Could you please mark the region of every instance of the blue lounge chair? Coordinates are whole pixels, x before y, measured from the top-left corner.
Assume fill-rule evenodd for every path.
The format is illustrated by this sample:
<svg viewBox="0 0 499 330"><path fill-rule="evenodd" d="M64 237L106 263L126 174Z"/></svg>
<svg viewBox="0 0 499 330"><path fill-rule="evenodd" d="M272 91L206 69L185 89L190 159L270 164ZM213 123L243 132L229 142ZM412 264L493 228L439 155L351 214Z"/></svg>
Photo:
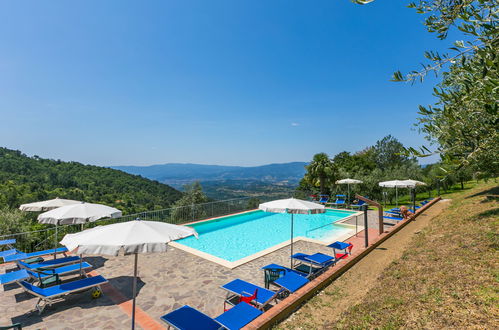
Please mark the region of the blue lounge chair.
<svg viewBox="0 0 499 330"><path fill-rule="evenodd" d="M272 283L277 279L283 276L287 273L290 272L306 278L307 274L304 273L299 271L276 264L270 264L261 268L264 272L264 276L265 288L269 288Z"/></svg>
<svg viewBox="0 0 499 330"><path fill-rule="evenodd" d="M51 269L37 270L20 269L20 270L10 272L0 275L0 284L3 285L24 280L32 279L37 280L40 286L48 285L47 280L54 278L53 282L57 283L60 276L66 275L75 272L80 271L80 263L74 264ZM81 270L86 270L93 267L86 262L81 263Z"/></svg>
<svg viewBox="0 0 499 330"><path fill-rule="evenodd" d="M360 200L356 203L358 204L351 204L350 207L353 208L357 208L359 209L368 203L364 202L366 201Z"/></svg>
<svg viewBox="0 0 499 330"><path fill-rule="evenodd" d="M12 248L14 243L16 243L16 239L8 239L4 240L0 240L0 246L4 246L5 245L10 248Z"/></svg>
<svg viewBox="0 0 499 330"><path fill-rule="evenodd" d="M346 206L346 200L345 195L336 195L336 201L333 203L330 204L337 207L343 206Z"/></svg>
<svg viewBox="0 0 499 330"><path fill-rule="evenodd" d="M21 270L14 271L3 274L0 275L0 285L2 285L9 284L14 282L18 282L22 280L28 279L30 278L30 274L25 269L21 269Z"/></svg>
<svg viewBox="0 0 499 330"><path fill-rule="evenodd" d="M404 220L404 218L403 217L387 216L383 216L384 219L399 221Z"/></svg>
<svg viewBox="0 0 499 330"><path fill-rule="evenodd" d="M297 274L293 272L286 272L285 275L279 278L272 282L272 283L280 288L279 293L285 292L288 293L292 293L296 291L308 283L310 282L307 278Z"/></svg>
<svg viewBox="0 0 499 330"><path fill-rule="evenodd" d="M30 253L19 253L8 255L3 257L4 261L5 262L9 262L28 259L31 258L39 257L56 253L58 254L63 253L66 257L66 253L69 250L65 247L61 247L61 248L45 250L43 251L38 251Z"/></svg>
<svg viewBox="0 0 499 330"><path fill-rule="evenodd" d="M292 268L307 275L308 278L314 277L318 275L324 271L330 266L335 264L337 260L336 261L335 257L320 253L316 253L311 255L302 253L297 253L293 255L292 254L291 258L298 261L297 265Z"/></svg>
<svg viewBox="0 0 499 330"><path fill-rule="evenodd" d="M53 268L60 267L64 265L79 263L80 261L80 257L78 256L71 256L69 257L54 259L49 260L38 263L32 264L28 264L21 261L17 261L17 266L18 264L19 268L23 268L29 270L34 270L40 268Z"/></svg>
<svg viewBox="0 0 499 330"><path fill-rule="evenodd" d="M160 319L175 329L182 330L196 330L201 329L206 330L231 329L240 329L263 313L259 310L246 303L242 302L220 315L214 319L199 311L187 305L184 306L161 317Z"/></svg>
<svg viewBox="0 0 499 330"><path fill-rule="evenodd" d="M251 302L254 304L260 309L262 309L273 300L276 300L277 293L267 289L258 286L240 279L236 279L220 287L227 291L227 296L225 302L232 305L236 304L233 302L239 302L239 298L242 296L250 296L257 290L256 298Z"/></svg>
<svg viewBox="0 0 499 330"><path fill-rule="evenodd" d="M329 199L329 195L320 195L319 203L322 204L326 205L324 204L328 203Z"/></svg>
<svg viewBox="0 0 499 330"><path fill-rule="evenodd" d="M15 254L22 253L22 252L14 248L6 250L0 252L0 258L5 258L3 257L11 255Z"/></svg>
<svg viewBox="0 0 499 330"><path fill-rule="evenodd" d="M39 298L36 307L40 315L46 306L51 305L56 301L72 293L79 292L93 288L100 291L100 285L104 284L108 282L103 276L99 275L100 276L90 277L66 283L45 288L41 288L29 283L26 281L19 282L23 289Z"/></svg>
<svg viewBox="0 0 499 330"><path fill-rule="evenodd" d="M350 251L353 246L351 243L337 241L327 246L333 249L333 253L335 257L337 260L346 258L350 253L351 255L351 251ZM344 252L342 253L336 253L336 250L341 250Z"/></svg>

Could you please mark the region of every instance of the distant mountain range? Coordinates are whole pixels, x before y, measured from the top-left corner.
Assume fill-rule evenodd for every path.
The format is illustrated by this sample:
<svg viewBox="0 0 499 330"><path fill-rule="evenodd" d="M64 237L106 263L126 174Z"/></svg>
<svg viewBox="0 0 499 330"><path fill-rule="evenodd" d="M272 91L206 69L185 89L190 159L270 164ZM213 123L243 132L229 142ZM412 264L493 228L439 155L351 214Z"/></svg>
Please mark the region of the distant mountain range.
<svg viewBox="0 0 499 330"><path fill-rule="evenodd" d="M184 185L196 181L200 181L207 196L214 199L224 199L244 197L252 197L265 195L267 197L282 198L291 196L299 181L304 176L307 163L303 162L290 162L292 163L274 164L250 167L170 163L161 165L143 166L116 166L112 168L161 182L181 190Z"/></svg>
<svg viewBox="0 0 499 330"><path fill-rule="evenodd" d="M111 168L116 169L132 174L138 175L165 183L177 184L181 182L204 181L243 180L260 181L272 183L278 183L294 185L298 183L305 173L305 162L290 162L292 163L272 164L252 167L232 166L210 165L190 164L172 163L159 165L143 166L114 166Z"/></svg>

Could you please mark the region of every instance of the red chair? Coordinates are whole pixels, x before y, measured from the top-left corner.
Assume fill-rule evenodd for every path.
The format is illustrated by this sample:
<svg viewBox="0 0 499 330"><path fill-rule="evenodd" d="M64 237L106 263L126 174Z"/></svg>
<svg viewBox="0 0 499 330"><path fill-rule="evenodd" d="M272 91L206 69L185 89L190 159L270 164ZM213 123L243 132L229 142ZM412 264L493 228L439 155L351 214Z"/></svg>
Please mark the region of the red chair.
<svg viewBox="0 0 499 330"><path fill-rule="evenodd" d="M257 298L257 295L258 289L255 289L254 295L248 296L240 295L238 303L244 302L249 304L253 306L256 306L250 302ZM224 302L224 312L226 312L233 307L234 307L234 302L228 302L226 299ZM230 306L228 309L227 306Z"/></svg>
<svg viewBox="0 0 499 330"><path fill-rule="evenodd" d="M239 304L241 302L245 302L249 304L255 299L256 299L257 295L258 289L255 289L255 291L253 295L251 296L245 296L241 295L239 300Z"/></svg>
<svg viewBox="0 0 499 330"><path fill-rule="evenodd" d="M350 255L351 255L351 252L354 246L351 242L348 242L350 245L347 249Z"/></svg>

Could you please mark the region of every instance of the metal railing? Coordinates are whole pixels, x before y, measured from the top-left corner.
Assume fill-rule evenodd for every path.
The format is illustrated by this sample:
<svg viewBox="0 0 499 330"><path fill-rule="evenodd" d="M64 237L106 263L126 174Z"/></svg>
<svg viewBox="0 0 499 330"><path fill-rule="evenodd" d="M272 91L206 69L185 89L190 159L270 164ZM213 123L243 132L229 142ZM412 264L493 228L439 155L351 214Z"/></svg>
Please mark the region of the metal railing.
<svg viewBox="0 0 499 330"><path fill-rule="evenodd" d="M109 219L101 219L90 223L71 225L59 225L57 231L57 243L67 234L74 233L100 225L124 222L136 219L166 222L173 224L183 224L231 214L241 212L253 208L249 206L249 201L252 197L239 198L178 207L149 211L126 215L118 218ZM26 252L49 249L54 247L56 230L54 225L46 229L5 235L0 235L0 240L9 239L16 239L15 247L19 250Z"/></svg>

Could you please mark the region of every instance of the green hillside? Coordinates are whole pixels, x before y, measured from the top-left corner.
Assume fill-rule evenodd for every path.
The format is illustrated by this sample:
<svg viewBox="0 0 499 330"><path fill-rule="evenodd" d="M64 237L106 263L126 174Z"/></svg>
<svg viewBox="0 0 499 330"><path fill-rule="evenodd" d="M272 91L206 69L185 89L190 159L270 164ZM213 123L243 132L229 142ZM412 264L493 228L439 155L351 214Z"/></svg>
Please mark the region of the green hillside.
<svg viewBox="0 0 499 330"><path fill-rule="evenodd" d="M100 203L116 207L127 213L132 213L155 209L166 208L181 197L182 193L167 185L144 178L108 168L81 164L76 162L65 162L58 160L42 159L37 156L29 157L19 151L4 148L0 148L0 207L16 208L23 203L43 200L58 197Z"/></svg>

